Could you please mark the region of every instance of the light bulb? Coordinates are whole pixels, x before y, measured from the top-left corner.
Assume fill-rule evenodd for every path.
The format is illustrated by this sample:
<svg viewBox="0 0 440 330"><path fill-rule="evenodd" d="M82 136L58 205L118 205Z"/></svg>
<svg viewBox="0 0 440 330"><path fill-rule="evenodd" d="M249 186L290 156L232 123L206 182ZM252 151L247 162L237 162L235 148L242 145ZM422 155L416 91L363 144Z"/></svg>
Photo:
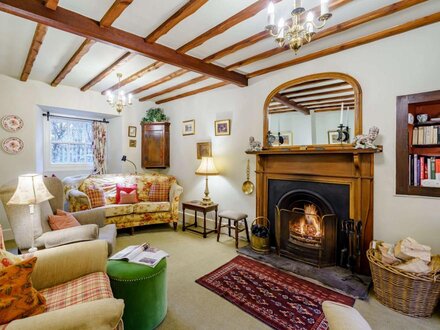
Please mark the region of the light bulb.
<svg viewBox="0 0 440 330"><path fill-rule="evenodd" d="M284 38L284 27L285 23L283 18L280 18L279 22L278 23L278 27L279 33L278 38Z"/></svg>
<svg viewBox="0 0 440 330"><path fill-rule="evenodd" d="M309 11L307 15L306 21L309 22L313 22L314 18L314 15L312 11Z"/></svg>
<svg viewBox="0 0 440 330"><path fill-rule="evenodd" d="M329 9L328 0L321 0L321 16L325 15L325 14L329 13Z"/></svg>
<svg viewBox="0 0 440 330"><path fill-rule="evenodd" d="M129 93L131 94L128 94L128 104L131 105L132 105L132 102L133 94Z"/></svg>
<svg viewBox="0 0 440 330"><path fill-rule="evenodd" d="M275 11L273 2L271 1L268 6L268 25L272 26L275 25L275 16L274 11Z"/></svg>

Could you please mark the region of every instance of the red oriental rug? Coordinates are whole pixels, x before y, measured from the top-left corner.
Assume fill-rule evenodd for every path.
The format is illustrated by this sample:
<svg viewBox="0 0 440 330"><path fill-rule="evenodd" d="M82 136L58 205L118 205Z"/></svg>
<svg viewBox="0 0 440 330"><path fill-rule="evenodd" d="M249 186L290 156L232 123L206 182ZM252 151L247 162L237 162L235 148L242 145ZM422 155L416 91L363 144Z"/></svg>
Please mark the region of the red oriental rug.
<svg viewBox="0 0 440 330"><path fill-rule="evenodd" d="M195 281L214 292L274 329L303 330L324 330L329 328L321 307L323 301L329 300L353 306L355 299L296 277L261 263L241 256L237 256L226 264Z"/></svg>

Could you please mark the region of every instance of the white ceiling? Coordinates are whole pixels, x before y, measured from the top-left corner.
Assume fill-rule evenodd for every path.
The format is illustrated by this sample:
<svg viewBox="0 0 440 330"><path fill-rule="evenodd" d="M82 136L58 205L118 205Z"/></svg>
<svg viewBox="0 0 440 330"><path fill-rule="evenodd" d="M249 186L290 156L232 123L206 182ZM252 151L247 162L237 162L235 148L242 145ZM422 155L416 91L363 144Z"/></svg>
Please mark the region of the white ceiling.
<svg viewBox="0 0 440 330"><path fill-rule="evenodd" d="M174 49L178 48L255 2L255 0L210 0L194 14L178 24L167 34L161 37L157 42ZM36 23L4 13L0 11L0 73L19 79L34 34ZM67 62L84 40L84 38L51 28L49 28L29 78L50 83ZM338 34L320 40L304 46L299 52L298 57L403 23L407 21L440 11L440 0L431 0L410 8ZM145 37L187 2L183 0L151 1L135 0L114 23L114 27ZM125 50L96 42L61 84L80 88L123 54ZM262 11L258 14L188 52L192 56L203 58L263 30L266 23L266 12ZM353 0L352 2L334 11L332 18L326 26L332 26L395 2L398 0ZM101 18L112 4L113 0L92 1L88 0L60 0L60 6L97 20ZM271 37L219 60L214 64L226 66L277 46ZM288 51L276 56L239 68L240 72L248 73L295 58L293 52ZM151 72L123 88L128 92L179 69L170 65L164 65L159 69ZM117 70L126 77L155 61L151 59L138 55ZM199 74L190 72L135 96L140 97L154 93L199 76ZM209 79L159 97L153 100L163 99L218 82L216 79ZM277 19L282 16L287 18L294 0L283 0L275 5ZM115 84L117 79L115 74L111 74L91 89L100 92ZM304 0L306 10L318 5L320 0Z"/></svg>

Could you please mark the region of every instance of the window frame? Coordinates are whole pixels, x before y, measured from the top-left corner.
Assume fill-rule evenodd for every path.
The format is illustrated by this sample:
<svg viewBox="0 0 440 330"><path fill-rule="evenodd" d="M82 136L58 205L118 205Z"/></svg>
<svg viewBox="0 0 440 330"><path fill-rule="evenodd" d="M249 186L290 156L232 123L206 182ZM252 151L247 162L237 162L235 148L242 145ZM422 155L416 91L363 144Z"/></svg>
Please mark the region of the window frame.
<svg viewBox="0 0 440 330"><path fill-rule="evenodd" d="M88 164L71 163L59 164L51 164L51 121L52 119L48 120L43 120L43 132L44 140L43 138L44 168L44 172L55 171L94 171L94 163ZM63 118L64 120L69 121L82 121L82 118Z"/></svg>

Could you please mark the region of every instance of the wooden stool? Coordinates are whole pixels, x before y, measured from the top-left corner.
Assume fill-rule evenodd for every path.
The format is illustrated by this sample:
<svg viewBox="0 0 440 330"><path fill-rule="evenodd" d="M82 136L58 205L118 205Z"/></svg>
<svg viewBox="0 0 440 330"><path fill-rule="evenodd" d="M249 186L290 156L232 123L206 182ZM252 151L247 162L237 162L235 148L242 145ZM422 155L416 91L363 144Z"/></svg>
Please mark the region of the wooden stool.
<svg viewBox="0 0 440 330"><path fill-rule="evenodd" d="M228 210L218 213L219 221L217 231L217 241L219 241L221 229L223 227L228 227L228 236L231 237L231 229L235 229L235 245L238 249L238 234L243 231L247 231L246 232L247 241L250 242L249 232L248 228L247 219L247 214L242 213ZM228 219L228 225L222 225L223 218ZM239 224L240 221L244 221L244 228L240 229ZM235 222L231 226L231 220Z"/></svg>

